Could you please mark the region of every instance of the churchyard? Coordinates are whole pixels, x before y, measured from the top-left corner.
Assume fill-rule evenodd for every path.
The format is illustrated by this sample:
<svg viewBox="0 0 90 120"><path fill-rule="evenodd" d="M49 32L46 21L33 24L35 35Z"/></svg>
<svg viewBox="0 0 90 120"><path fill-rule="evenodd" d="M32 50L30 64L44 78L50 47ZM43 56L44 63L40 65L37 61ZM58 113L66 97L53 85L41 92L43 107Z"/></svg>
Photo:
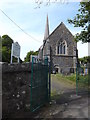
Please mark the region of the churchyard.
<svg viewBox="0 0 90 120"><path fill-rule="evenodd" d="M89 111L90 105L89 103L90 99L88 93L76 95L76 75L74 74L67 76L66 76L59 74L52 74L51 77L51 102L47 105L40 109L39 114L37 111L34 117L37 118L44 118L42 119L49 118L53 118L51 119L60 118L81 118L85 119L89 117Z"/></svg>

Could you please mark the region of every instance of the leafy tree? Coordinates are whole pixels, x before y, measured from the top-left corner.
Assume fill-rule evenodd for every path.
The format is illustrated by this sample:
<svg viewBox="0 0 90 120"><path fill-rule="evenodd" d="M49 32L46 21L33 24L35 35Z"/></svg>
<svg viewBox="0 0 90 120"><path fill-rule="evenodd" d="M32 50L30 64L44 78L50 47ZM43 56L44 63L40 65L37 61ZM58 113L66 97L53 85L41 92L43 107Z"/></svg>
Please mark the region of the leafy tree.
<svg viewBox="0 0 90 120"><path fill-rule="evenodd" d="M35 51L31 51L29 52L28 52L26 56L24 61L26 62L30 62L30 56L33 55L38 55L38 51L33 52Z"/></svg>
<svg viewBox="0 0 90 120"><path fill-rule="evenodd" d="M2 61L2 47L1 36L0 37L0 61Z"/></svg>
<svg viewBox="0 0 90 120"><path fill-rule="evenodd" d="M3 48L5 45L9 51L10 50L12 46L13 40L7 35L3 35L2 38L2 44Z"/></svg>
<svg viewBox="0 0 90 120"><path fill-rule="evenodd" d="M8 35L3 35L1 39L2 45L2 62L8 62L9 64L11 57L11 49L13 41Z"/></svg>
<svg viewBox="0 0 90 120"><path fill-rule="evenodd" d="M86 56L82 58L79 58L79 62L81 62L81 64L87 64L90 60L90 56Z"/></svg>
<svg viewBox="0 0 90 120"><path fill-rule="evenodd" d="M10 55L8 51L6 46L5 46L3 47L2 48L2 61L5 62L9 62L10 60Z"/></svg>
<svg viewBox="0 0 90 120"><path fill-rule="evenodd" d="M79 11L78 15L77 13L73 20L69 19L68 21L69 23L74 25L74 27L81 27L82 29L81 33L79 33L81 34L77 33L75 39L78 43L78 41L82 41L83 43L88 42L90 42L90 1L86 2L80 2L80 9L78 9L78 13Z"/></svg>
<svg viewBox="0 0 90 120"><path fill-rule="evenodd" d="M2 55L2 62L6 62L10 63L11 57L11 50L12 44L14 41L7 35L3 35L0 40L2 44L2 51L1 49ZM13 62L17 62L17 58L13 57ZM20 61L21 62L22 62L21 58Z"/></svg>

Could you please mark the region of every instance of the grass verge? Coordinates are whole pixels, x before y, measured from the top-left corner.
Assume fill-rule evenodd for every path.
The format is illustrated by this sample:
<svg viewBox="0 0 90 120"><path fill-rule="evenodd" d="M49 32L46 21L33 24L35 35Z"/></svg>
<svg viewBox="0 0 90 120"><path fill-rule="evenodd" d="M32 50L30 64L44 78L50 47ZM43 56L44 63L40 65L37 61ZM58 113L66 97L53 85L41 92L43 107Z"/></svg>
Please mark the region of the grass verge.
<svg viewBox="0 0 90 120"><path fill-rule="evenodd" d="M59 74L55 74L51 76L55 78L58 80L58 81L71 84L75 85L76 83L76 74L67 75Z"/></svg>

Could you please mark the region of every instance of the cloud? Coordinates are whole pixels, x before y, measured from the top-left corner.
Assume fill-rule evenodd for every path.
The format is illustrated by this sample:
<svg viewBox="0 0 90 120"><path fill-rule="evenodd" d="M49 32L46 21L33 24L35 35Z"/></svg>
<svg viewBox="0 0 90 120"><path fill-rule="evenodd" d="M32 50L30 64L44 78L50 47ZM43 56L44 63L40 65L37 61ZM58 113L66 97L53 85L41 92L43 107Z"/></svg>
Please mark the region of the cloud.
<svg viewBox="0 0 90 120"><path fill-rule="evenodd" d="M35 1L32 0L16 0L12 2L12 0L0 0L0 3L27 3L25 2L31 3Z"/></svg>
<svg viewBox="0 0 90 120"><path fill-rule="evenodd" d="M77 43L78 53L79 58L86 56L88 56L88 43L83 43L83 45L81 41Z"/></svg>
<svg viewBox="0 0 90 120"><path fill-rule="evenodd" d="M29 50L34 50L34 51L38 50L41 45L42 45L43 41L43 35L39 33L33 32L29 32L28 30L28 34L31 33L29 34L33 37L31 37L27 35L19 29L12 24L14 23L9 22L11 21L5 22L3 23L0 19L0 29L1 27L0 31L0 35L2 36L6 34L10 36L14 41L15 43L16 41L20 44L21 48L21 58L23 61L26 56L27 52L31 51ZM34 37L35 39L35 40L31 38ZM39 41L41 42L38 42Z"/></svg>
<svg viewBox="0 0 90 120"><path fill-rule="evenodd" d="M71 32L73 35L77 35L76 34L81 32L81 30L75 31L76 30L72 30Z"/></svg>
<svg viewBox="0 0 90 120"><path fill-rule="evenodd" d="M4 15L3 15L0 10L0 34L2 35L6 34L10 36L16 43L16 41L20 44L21 48L21 56L22 60L30 50L38 50L38 48L42 45L43 41L43 37L45 28L46 20L46 16L47 12L49 14L50 26L50 32L54 29L56 28L57 24L61 22L61 21L65 22L68 16L69 17L71 18L76 14L78 7L77 3L75 4L70 3L70 4L61 6L56 4L53 4L47 7L42 7L39 9L34 9L34 7L38 5L35 4L35 0L16 0L12 2L12 0L0 0L0 8L13 20L24 30L32 36L42 42L39 43L35 41L24 33L16 26ZM66 23L67 26L73 35L74 35L78 32L80 32L80 30ZM81 48L80 48L80 52L79 55L83 54L84 55L85 55ZM78 46L78 50L79 48L80 46ZM85 45L84 49L86 47Z"/></svg>
<svg viewBox="0 0 90 120"><path fill-rule="evenodd" d="M42 35L34 33L30 34L33 36L35 36L35 38L36 38L41 42L38 42L34 40L28 36L23 33L20 33L15 36L14 37L14 42L18 41L19 45L20 43L21 49L21 57L23 61L26 56L27 52L31 51L29 50L37 51L42 44L43 42L43 38L42 40L43 36ZM13 37L13 36L12 35L12 37Z"/></svg>

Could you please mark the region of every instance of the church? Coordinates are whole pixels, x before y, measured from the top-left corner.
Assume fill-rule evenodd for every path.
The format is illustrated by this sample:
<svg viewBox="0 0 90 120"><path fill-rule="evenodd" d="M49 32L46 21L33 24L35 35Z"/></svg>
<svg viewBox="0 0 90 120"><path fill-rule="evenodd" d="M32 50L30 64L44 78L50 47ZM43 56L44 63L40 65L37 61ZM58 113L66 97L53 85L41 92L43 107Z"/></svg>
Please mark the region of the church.
<svg viewBox="0 0 90 120"><path fill-rule="evenodd" d="M50 34L49 33L49 25L48 16L47 14L46 24L44 37L43 44L39 49L39 53L38 56L39 60L41 60L45 58L46 57L48 57L49 62L51 62L51 69L52 73L56 72L57 73L67 74L76 72L75 71L76 65L76 53L75 48L77 48L77 44L74 40L74 38L72 34L68 29L62 21L59 26L56 27L54 31Z"/></svg>

